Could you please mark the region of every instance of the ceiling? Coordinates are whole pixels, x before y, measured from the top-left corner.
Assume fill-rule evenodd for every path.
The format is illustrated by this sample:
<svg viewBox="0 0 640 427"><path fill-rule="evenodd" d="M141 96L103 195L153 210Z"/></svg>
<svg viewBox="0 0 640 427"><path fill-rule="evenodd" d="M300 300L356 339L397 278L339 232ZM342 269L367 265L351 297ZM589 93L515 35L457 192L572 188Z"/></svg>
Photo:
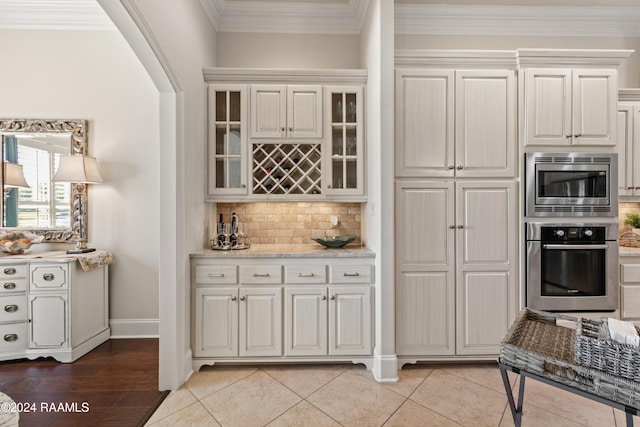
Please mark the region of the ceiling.
<svg viewBox="0 0 640 427"><path fill-rule="evenodd" d="M395 0L395 30L396 34L467 35L496 35L617 36L640 37L640 0ZM370 0L199 0L215 29L220 32L254 32L359 34L364 23ZM0 29L114 29L113 24L95 0L0 0Z"/></svg>

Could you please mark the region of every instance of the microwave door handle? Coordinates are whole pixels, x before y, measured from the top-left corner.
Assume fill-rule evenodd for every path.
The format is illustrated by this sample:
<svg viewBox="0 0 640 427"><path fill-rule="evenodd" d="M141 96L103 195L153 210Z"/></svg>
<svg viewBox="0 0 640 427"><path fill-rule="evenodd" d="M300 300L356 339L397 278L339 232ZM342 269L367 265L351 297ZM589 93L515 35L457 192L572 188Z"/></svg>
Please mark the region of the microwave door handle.
<svg viewBox="0 0 640 427"><path fill-rule="evenodd" d="M555 250L565 250L570 249L574 250L585 249L589 249L593 250L598 249L608 249L610 245L604 244L595 244L591 245L587 244L583 245L564 245L548 244L544 244L543 247L544 249Z"/></svg>

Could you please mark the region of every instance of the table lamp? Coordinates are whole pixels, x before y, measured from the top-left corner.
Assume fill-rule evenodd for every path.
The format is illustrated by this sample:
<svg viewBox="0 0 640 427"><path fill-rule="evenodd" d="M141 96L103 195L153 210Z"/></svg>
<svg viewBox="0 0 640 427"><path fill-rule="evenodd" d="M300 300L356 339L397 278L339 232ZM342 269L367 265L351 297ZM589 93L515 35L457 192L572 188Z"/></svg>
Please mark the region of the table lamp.
<svg viewBox="0 0 640 427"><path fill-rule="evenodd" d="M95 158L81 155L66 155L60 157L59 166L53 178L53 181L60 182L67 182L79 186L83 186L87 184L95 184L102 183L103 179L100 175ZM80 254L95 251L95 248L91 248L87 247L87 239L84 230L84 199L82 196L85 192L81 188L77 188L76 194L78 202L79 234L77 240L76 248L67 251L68 254Z"/></svg>
<svg viewBox="0 0 640 427"><path fill-rule="evenodd" d="M19 164L6 161L4 163L4 189L5 193L9 192L11 188L22 187L29 187L24 175L23 170L23 166Z"/></svg>

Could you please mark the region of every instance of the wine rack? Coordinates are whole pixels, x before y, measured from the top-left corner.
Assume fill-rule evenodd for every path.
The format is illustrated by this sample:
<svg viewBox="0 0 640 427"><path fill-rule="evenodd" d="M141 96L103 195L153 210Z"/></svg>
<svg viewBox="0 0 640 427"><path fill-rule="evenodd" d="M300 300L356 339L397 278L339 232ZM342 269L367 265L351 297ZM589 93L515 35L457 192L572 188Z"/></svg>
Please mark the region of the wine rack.
<svg viewBox="0 0 640 427"><path fill-rule="evenodd" d="M322 157L321 150L321 144L289 144L256 143L252 144L253 194L294 194L298 195L305 194L311 194L316 195L321 194L321 180L322 176L321 161Z"/></svg>

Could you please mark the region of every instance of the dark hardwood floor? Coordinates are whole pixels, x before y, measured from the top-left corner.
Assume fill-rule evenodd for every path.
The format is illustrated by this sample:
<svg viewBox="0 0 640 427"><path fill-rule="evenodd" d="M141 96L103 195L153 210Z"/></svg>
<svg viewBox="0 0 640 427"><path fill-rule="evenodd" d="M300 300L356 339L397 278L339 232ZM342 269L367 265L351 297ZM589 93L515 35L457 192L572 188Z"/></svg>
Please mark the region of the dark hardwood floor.
<svg viewBox="0 0 640 427"><path fill-rule="evenodd" d="M20 412L20 427L35 426L142 426L169 392L158 392L158 339L119 339L106 342L73 363L60 363L52 359L22 360L0 362L0 390L22 405L27 404L33 412Z"/></svg>

